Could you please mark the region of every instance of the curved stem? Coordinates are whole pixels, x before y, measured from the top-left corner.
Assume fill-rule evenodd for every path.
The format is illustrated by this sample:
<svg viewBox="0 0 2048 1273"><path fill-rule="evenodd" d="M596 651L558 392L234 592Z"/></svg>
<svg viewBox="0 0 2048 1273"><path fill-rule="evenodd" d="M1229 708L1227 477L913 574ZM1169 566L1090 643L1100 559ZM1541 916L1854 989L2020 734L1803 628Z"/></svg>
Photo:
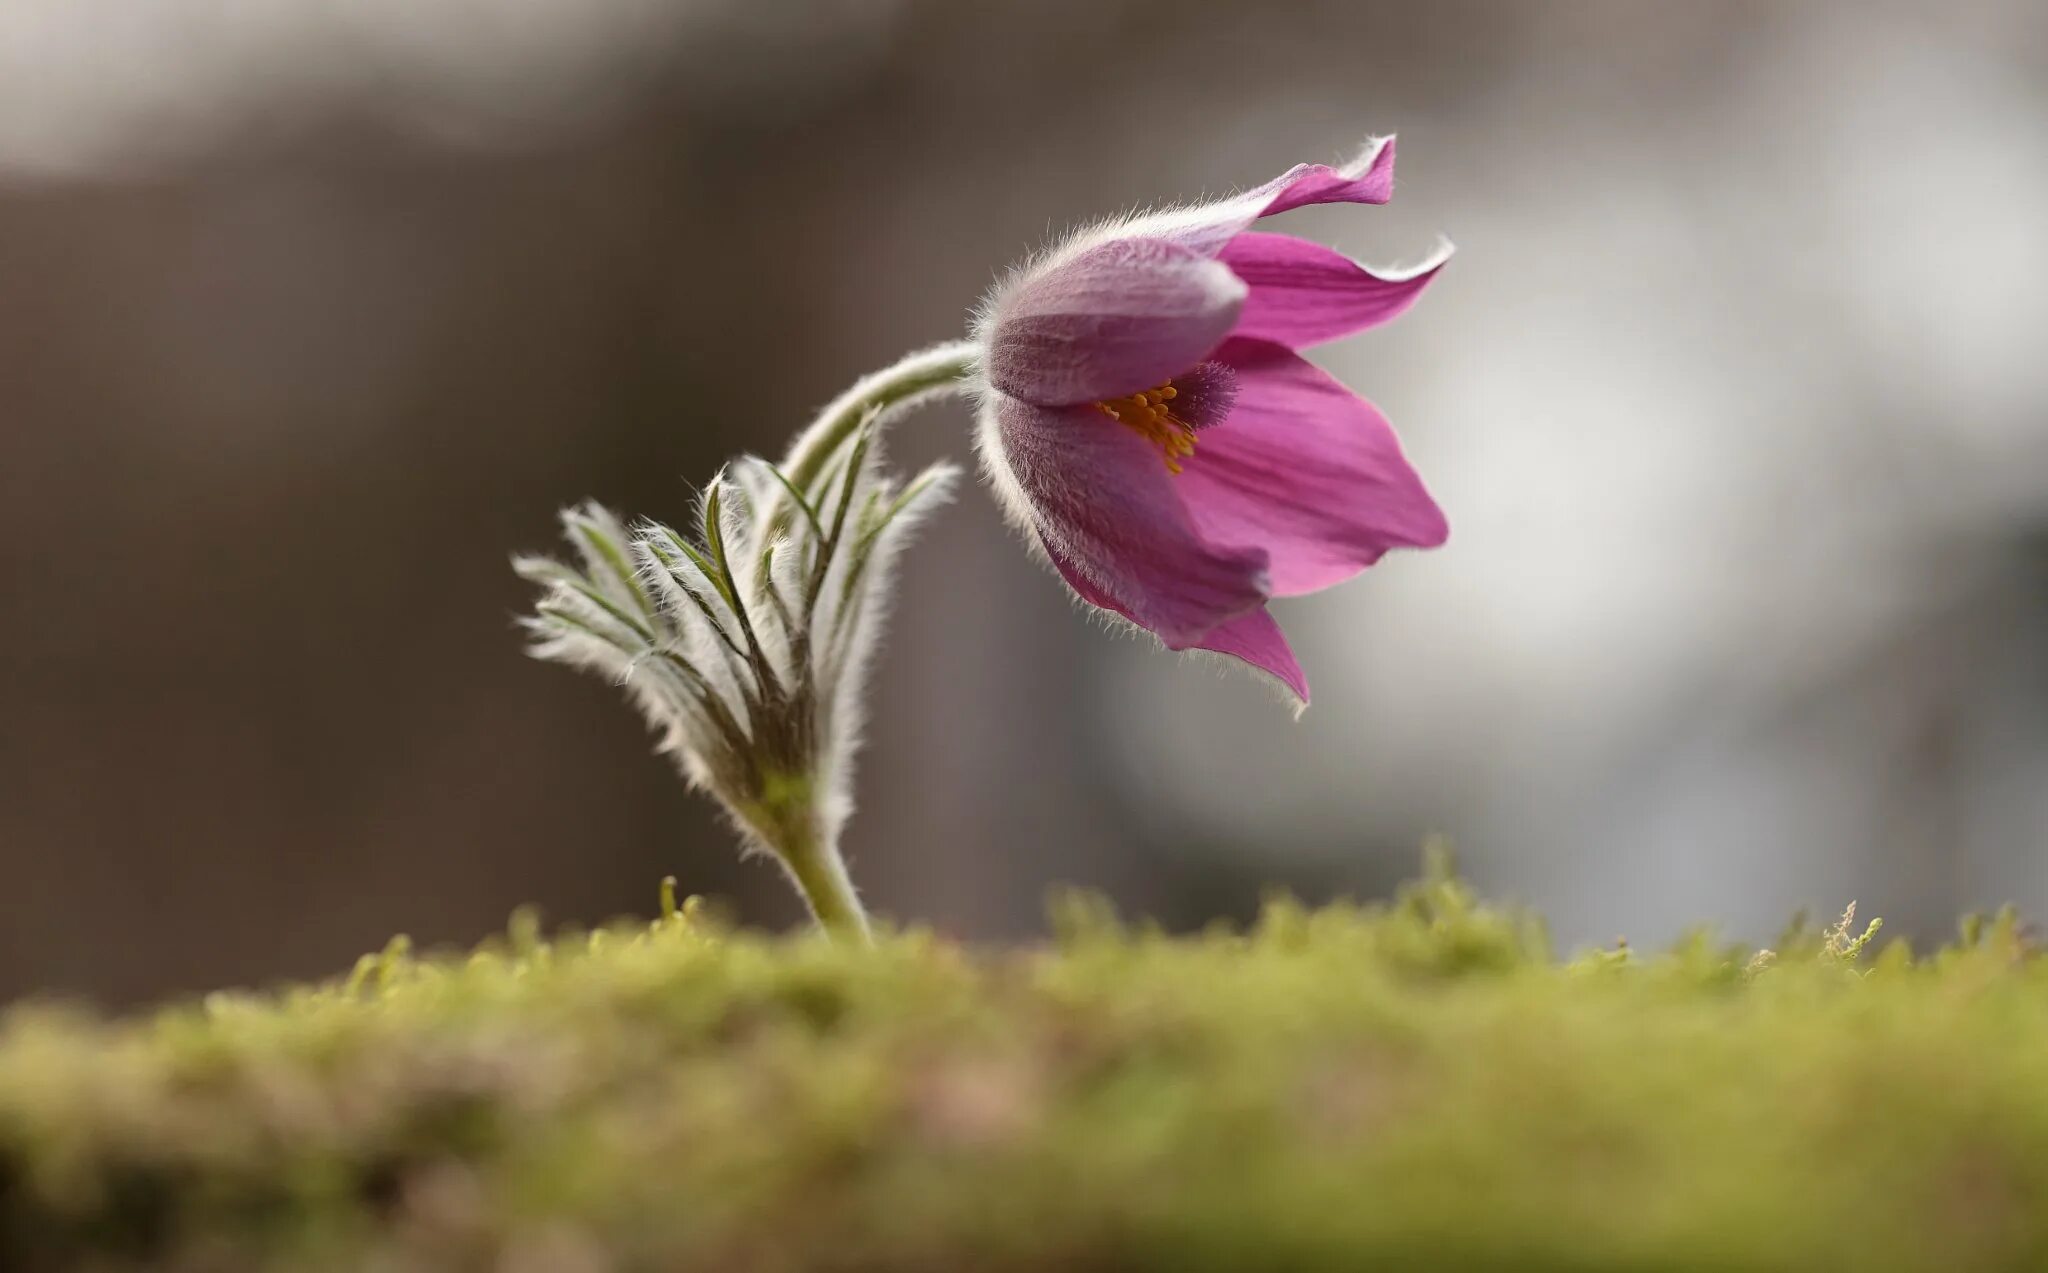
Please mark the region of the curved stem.
<svg viewBox="0 0 2048 1273"><path fill-rule="evenodd" d="M963 341L939 345L907 355L891 366L863 377L825 408L814 423L794 442L783 468L797 490L808 489L829 459L871 413L907 406L924 397L957 390L974 369L979 354L975 343Z"/></svg>
<svg viewBox="0 0 2048 1273"><path fill-rule="evenodd" d="M792 445L782 469L782 490L755 510L757 539L764 542L787 526L793 516L793 502L805 498L840 448L877 417L933 397L961 391L978 366L979 346L963 340L912 353L891 366L863 377L825 408ZM813 779L785 772L766 781L755 803L733 809L778 858L819 924L834 937L864 944L870 940L868 920L836 846L834 821L820 816ZM845 488L831 531L821 536L798 640L798 667L809 667L803 647L828 555L840 541L861 457L858 452L849 460ZM715 529L707 526L707 536L729 578L730 569ZM800 746L787 761L800 775L809 749ZM795 691L799 701L810 691L806 682Z"/></svg>

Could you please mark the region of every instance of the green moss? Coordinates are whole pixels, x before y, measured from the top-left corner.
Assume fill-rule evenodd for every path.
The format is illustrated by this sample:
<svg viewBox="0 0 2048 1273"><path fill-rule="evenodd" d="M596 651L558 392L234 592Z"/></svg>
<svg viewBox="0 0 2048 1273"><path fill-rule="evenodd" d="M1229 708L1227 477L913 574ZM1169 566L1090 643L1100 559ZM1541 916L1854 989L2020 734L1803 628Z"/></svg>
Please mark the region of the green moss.
<svg viewBox="0 0 2048 1273"><path fill-rule="evenodd" d="M252 1269L1279 1269L1397 1267L1756 1269L1848 1264L1861 1269L2048 1268L2048 973L2010 916L1969 927L1960 943L1923 960L1894 945L1874 957L1851 924L1789 933L1770 958L1696 937L1659 956L1603 950L1560 963L1528 916L1483 906L1441 872L1380 909L1270 903L1254 931L1180 939L1123 926L1089 898L1061 901L1053 947L983 952L908 931L864 951L732 931L686 906L653 923L543 940L529 916L470 956L416 958L401 939L336 983L258 996L222 995L134 1022L17 1008L0 1034L0 1267Z"/></svg>

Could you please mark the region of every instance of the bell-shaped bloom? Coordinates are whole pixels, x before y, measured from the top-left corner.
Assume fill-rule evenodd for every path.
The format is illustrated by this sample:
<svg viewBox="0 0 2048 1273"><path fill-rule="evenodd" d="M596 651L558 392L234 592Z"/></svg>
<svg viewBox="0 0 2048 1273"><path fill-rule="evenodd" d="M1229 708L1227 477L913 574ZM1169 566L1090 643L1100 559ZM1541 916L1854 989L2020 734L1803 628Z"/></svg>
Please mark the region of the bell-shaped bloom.
<svg viewBox="0 0 2048 1273"><path fill-rule="evenodd" d="M1152 632L1170 649L1225 653L1273 675L1306 704L1308 681L1265 602L1329 587L1372 565L1391 548L1439 546L1448 535L1444 517L1408 463L1388 422L1375 407L1301 357L1297 351L1377 326L1405 311L1443 262L1398 274L1376 273L1321 244L1251 228L1263 218L1313 203L1386 203L1391 196L1394 144L1378 139L1344 168L1304 164L1255 189L1204 205L1146 214L1090 229L1014 273L984 304L976 330L981 356L979 450L1004 507L1082 599Z"/></svg>

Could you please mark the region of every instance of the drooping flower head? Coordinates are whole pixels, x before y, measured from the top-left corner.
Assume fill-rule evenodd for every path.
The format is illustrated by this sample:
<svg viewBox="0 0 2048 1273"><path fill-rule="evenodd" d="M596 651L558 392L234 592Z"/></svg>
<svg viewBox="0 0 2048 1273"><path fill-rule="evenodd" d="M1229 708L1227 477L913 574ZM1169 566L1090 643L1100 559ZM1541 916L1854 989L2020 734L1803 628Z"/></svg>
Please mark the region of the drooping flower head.
<svg viewBox="0 0 2048 1273"><path fill-rule="evenodd" d="M1272 675L1306 704L1307 679L1265 602L1330 587L1371 565L1391 548L1439 546L1448 529L1380 411L1298 355L1300 350L1377 326L1404 312L1442 263L1399 274L1377 273L1318 243L1251 228L1262 218L1314 203L1385 203L1391 197L1394 145L1387 137L1341 168L1304 164L1257 188L1212 203L1135 216L1081 232L998 287L982 308L976 334L981 356L979 450L1007 511L1082 599L1153 633L1169 648L1228 654Z"/></svg>

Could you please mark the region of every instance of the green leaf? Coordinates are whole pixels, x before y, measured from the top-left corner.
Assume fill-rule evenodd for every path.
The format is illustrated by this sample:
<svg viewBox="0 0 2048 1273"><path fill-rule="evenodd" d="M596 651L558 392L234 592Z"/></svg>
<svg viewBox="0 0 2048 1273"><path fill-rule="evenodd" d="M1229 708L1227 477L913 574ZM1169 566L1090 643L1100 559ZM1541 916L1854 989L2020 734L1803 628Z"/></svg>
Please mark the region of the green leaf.
<svg viewBox="0 0 2048 1273"><path fill-rule="evenodd" d="M689 597L714 632L735 656L744 660L745 653L727 630L721 617L681 570L679 562L664 551L661 541L650 536L644 541L648 548L669 572L679 588ZM702 572L708 584L725 596L724 589L718 587L718 579L698 552L669 527L657 524L654 529L667 539L670 545L684 554Z"/></svg>
<svg viewBox="0 0 2048 1273"><path fill-rule="evenodd" d="M571 529L618 580L628 594L639 603L644 612L652 613L655 607L643 589L623 548L587 516L575 515L568 520Z"/></svg>
<svg viewBox="0 0 2048 1273"><path fill-rule="evenodd" d="M735 583L727 554L721 519L723 475L713 479L705 495L704 508L705 541L718 572L715 578L722 580L726 597L746 645L749 659L757 681L764 691L770 688L781 691L780 680L768 660L755 632L746 604Z"/></svg>
<svg viewBox="0 0 2048 1273"><path fill-rule="evenodd" d="M774 478L788 494L811 527L812 532L820 541L824 533L817 514L810 501L794 484L779 467L765 460L757 460L758 465Z"/></svg>
<svg viewBox="0 0 2048 1273"><path fill-rule="evenodd" d="M773 560L779 544L771 541L763 550L758 575L761 590L767 597L778 619L785 639L793 643L799 638L801 631L775 582L773 574Z"/></svg>
<svg viewBox="0 0 2048 1273"><path fill-rule="evenodd" d="M593 585L580 578L563 580L561 585L602 609L607 614L650 645L657 643L657 634L643 623L641 619L629 614L615 602L606 596Z"/></svg>

